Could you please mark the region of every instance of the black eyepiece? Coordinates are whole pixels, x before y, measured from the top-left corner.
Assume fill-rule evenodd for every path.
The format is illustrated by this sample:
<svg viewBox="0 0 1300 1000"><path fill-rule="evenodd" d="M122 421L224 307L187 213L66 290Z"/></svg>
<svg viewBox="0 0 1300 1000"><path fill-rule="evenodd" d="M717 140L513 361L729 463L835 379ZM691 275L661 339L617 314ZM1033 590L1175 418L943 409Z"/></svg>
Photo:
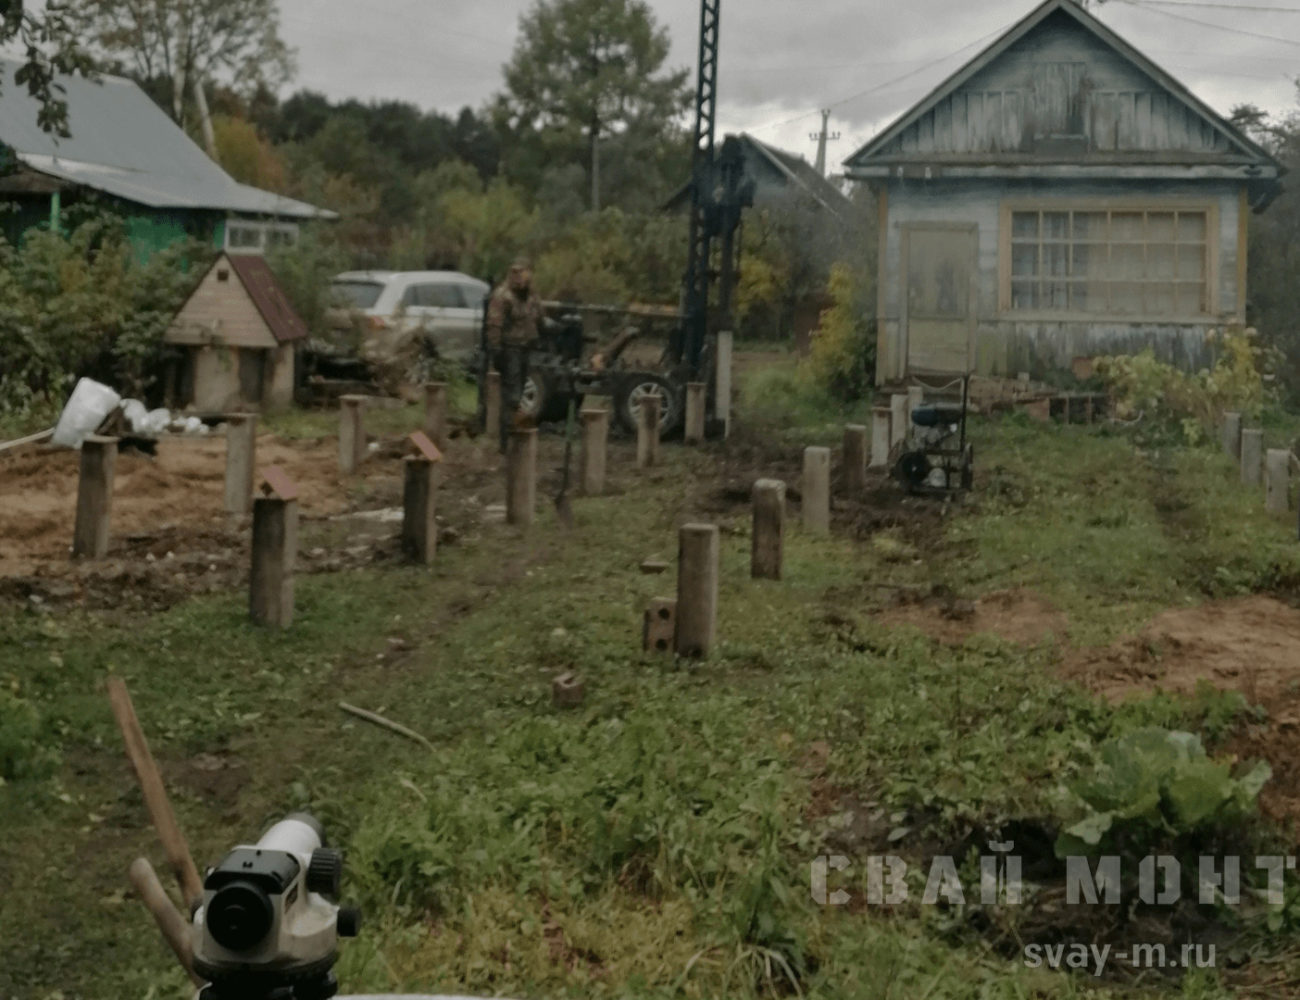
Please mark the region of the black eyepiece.
<svg viewBox="0 0 1300 1000"><path fill-rule="evenodd" d="M268 895L259 887L247 881L231 882L216 892L207 908L206 923L212 938L223 947L231 951L244 951L254 948L264 940L271 931L274 923L274 908Z"/></svg>

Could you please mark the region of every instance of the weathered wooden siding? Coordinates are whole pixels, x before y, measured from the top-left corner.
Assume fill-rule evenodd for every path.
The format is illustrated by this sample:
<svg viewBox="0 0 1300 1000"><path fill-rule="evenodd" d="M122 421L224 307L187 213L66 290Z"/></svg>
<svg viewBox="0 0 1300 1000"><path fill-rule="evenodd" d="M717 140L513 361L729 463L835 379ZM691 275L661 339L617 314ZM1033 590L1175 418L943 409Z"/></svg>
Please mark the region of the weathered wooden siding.
<svg viewBox="0 0 1300 1000"><path fill-rule="evenodd" d="M217 339L222 343L232 346L264 348L276 348L278 344L253 300L243 286L233 268L224 259L211 269L173 322L166 336L168 342L180 344L202 344Z"/></svg>
<svg viewBox="0 0 1300 1000"><path fill-rule="evenodd" d="M884 161L945 158L966 159L1017 154L1030 158L1077 156L1113 160L1115 154L1169 153L1213 159L1234 159L1234 151L1225 135L1210 122L1068 16L1058 13L1011 47L1005 54L917 119L873 158Z"/></svg>
<svg viewBox="0 0 1300 1000"><path fill-rule="evenodd" d="M1011 182L983 180L897 181L889 182L883 202L887 213L882 225L878 297L878 380L901 378L905 373L903 227L913 223L973 225L978 229L976 328L976 368L983 374L1005 374L1028 370L1038 375L1050 368L1068 368L1072 357L1134 352L1151 345L1163 358L1190 368L1206 361L1205 332L1240 311L1238 256L1239 252L1240 184L1229 182ZM1059 199L1063 207L1112 200L1158 210L1163 202L1213 205L1219 226L1210 236L1216 313L1198 322L1162 322L1157 318L1119 320L1100 317L1025 318L999 309L1002 207L1007 200L1045 202Z"/></svg>

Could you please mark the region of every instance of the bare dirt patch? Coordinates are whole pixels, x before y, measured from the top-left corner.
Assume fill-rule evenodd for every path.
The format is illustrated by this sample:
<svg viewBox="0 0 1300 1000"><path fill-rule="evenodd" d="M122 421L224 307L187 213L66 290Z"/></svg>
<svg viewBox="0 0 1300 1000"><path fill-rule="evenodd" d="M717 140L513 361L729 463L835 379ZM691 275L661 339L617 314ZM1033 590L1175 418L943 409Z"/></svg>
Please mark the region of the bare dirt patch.
<svg viewBox="0 0 1300 1000"><path fill-rule="evenodd" d="M1242 760L1261 759L1269 761L1274 773L1260 795L1261 811L1274 820L1300 830L1300 611L1270 596L1256 595L1160 613L1141 632L1101 650L1079 650L1067 657L1063 670L1113 702L1161 691L1192 693L1204 682L1219 690L1240 692L1250 704L1263 707L1264 715L1240 726L1227 741L1223 751Z"/></svg>
<svg viewBox="0 0 1300 1000"><path fill-rule="evenodd" d="M1140 633L1102 650L1079 651L1066 660L1066 672L1113 701L1158 690L1192 694L1202 681L1224 690L1238 690L1253 703L1272 703L1281 699L1295 704L1293 724L1300 725L1300 611L1271 597L1258 595L1169 611L1159 614Z"/></svg>
<svg viewBox="0 0 1300 1000"><path fill-rule="evenodd" d="M925 594L906 591L898 592L895 605L880 612L876 619L886 624L914 627L944 643L961 643L978 634L991 634L1008 641L1029 646L1056 641L1064 636L1068 625L1067 616L1044 598L1028 590L1018 589L995 592L976 600L961 599L942 587Z"/></svg>
<svg viewBox="0 0 1300 1000"><path fill-rule="evenodd" d="M216 437L160 440L155 457L124 449L117 457L109 551L105 560L75 561L69 559L79 475L79 454L63 449L31 449L0 457L0 599L47 607L162 609L194 595L245 587L249 562L249 524L231 519L224 510L225 441ZM404 445L399 434L381 440L356 477L339 474L336 439L290 440L267 434L257 441L257 469L280 465L300 489L299 573L331 572L398 558ZM449 542L473 532L504 493L500 456L482 442L450 449L440 479L438 514ZM542 477L548 488L558 474L545 467Z"/></svg>

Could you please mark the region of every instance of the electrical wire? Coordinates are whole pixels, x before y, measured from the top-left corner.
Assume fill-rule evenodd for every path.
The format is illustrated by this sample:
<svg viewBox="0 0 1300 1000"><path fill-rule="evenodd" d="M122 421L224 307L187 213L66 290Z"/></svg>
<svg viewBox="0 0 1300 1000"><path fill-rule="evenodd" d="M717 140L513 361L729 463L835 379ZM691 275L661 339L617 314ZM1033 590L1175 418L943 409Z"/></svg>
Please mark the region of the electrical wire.
<svg viewBox="0 0 1300 1000"><path fill-rule="evenodd" d="M885 81L843 98L822 105L818 109L788 118L776 121L747 130L753 132L782 126L820 114L821 108L834 108L905 81L939 66L970 49L979 46L1004 33L1017 22L1013 22L983 36L940 58L933 60L918 68L902 75Z"/></svg>
<svg viewBox="0 0 1300 1000"><path fill-rule="evenodd" d="M1142 5L1205 8L1231 10L1235 12L1244 11L1248 12L1300 14L1300 7L1276 7L1247 4L1237 4L1217 2L1210 0L1141 0Z"/></svg>
<svg viewBox="0 0 1300 1000"><path fill-rule="evenodd" d="M1117 0L1130 7L1208 28L1247 37L1274 42L1300 48L1300 41L1226 26L1204 21L1150 6L1145 3L1140 3L1135 0Z"/></svg>

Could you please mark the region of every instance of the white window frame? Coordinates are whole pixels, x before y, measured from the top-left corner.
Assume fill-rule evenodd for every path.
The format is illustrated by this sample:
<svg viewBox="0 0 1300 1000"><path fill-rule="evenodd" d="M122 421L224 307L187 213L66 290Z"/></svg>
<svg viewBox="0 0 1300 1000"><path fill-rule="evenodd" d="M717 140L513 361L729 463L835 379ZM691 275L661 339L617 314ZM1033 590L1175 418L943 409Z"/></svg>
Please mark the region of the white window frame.
<svg viewBox="0 0 1300 1000"><path fill-rule="evenodd" d="M271 234L284 234L290 236L289 245L295 245L299 240L300 228L297 223L271 222L232 217L226 220L223 247L227 252L264 255L271 246ZM256 245L233 245L232 234L235 229L251 232L256 232L259 236Z"/></svg>

